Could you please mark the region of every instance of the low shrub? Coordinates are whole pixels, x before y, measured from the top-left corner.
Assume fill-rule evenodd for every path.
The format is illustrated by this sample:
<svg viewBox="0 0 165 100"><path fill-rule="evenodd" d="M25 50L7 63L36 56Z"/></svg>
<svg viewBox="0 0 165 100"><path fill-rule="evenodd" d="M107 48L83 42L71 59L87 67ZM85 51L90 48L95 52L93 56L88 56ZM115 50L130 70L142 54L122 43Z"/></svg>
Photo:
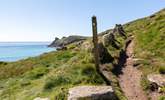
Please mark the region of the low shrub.
<svg viewBox="0 0 165 100"><path fill-rule="evenodd" d="M163 66L159 68L159 73L164 74L165 74L165 66Z"/></svg>
<svg viewBox="0 0 165 100"><path fill-rule="evenodd" d="M61 89L56 95L54 99L55 100L67 100L67 96L68 90L66 89Z"/></svg>
<svg viewBox="0 0 165 100"><path fill-rule="evenodd" d="M33 79L37 79L43 76L47 73L48 73L48 69L45 67L36 67L38 68L34 68L32 71L28 72L25 74L27 78Z"/></svg>
<svg viewBox="0 0 165 100"><path fill-rule="evenodd" d="M86 75L90 77L91 76L95 73L95 69L93 65L91 64L86 64L84 68L81 70L81 74L84 75Z"/></svg>
<svg viewBox="0 0 165 100"><path fill-rule="evenodd" d="M91 54L87 54L89 53L85 54L83 55L85 55L81 62L84 64L90 63L94 63L93 55Z"/></svg>
<svg viewBox="0 0 165 100"><path fill-rule="evenodd" d="M0 65L7 65L7 63L5 62L0 61Z"/></svg>
<svg viewBox="0 0 165 100"><path fill-rule="evenodd" d="M77 65L74 67L78 69L74 69L74 72L72 74L73 76L71 77L75 79L71 80L74 82L72 83L73 85L82 84L104 84L104 81L96 71L94 64L91 63L85 64L82 63Z"/></svg>
<svg viewBox="0 0 165 100"><path fill-rule="evenodd" d="M71 44L66 47L69 49L73 49L77 46L75 44Z"/></svg>
<svg viewBox="0 0 165 100"><path fill-rule="evenodd" d="M46 82L44 86L44 90L49 90L53 88L54 87L66 84L70 83L70 79L68 77L62 76L58 75L60 76L51 77L47 78Z"/></svg>
<svg viewBox="0 0 165 100"><path fill-rule="evenodd" d="M74 55L75 57L75 54L69 51L65 52L64 52L57 56L57 60L67 60L73 57Z"/></svg>

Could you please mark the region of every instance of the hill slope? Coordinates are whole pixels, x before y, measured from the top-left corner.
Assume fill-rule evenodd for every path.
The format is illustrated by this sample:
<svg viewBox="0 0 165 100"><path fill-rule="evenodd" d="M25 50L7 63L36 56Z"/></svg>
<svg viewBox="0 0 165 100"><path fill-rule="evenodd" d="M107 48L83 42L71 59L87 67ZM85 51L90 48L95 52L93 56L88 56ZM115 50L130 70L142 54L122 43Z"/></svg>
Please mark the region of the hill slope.
<svg viewBox="0 0 165 100"><path fill-rule="evenodd" d="M143 72L144 75L151 73L157 73L159 72L159 68L162 67L165 69L165 32L165 9L162 9L162 10L148 17L131 22L125 25L125 29L130 35L134 35L135 39L134 57L137 58L142 59L141 63L140 68Z"/></svg>

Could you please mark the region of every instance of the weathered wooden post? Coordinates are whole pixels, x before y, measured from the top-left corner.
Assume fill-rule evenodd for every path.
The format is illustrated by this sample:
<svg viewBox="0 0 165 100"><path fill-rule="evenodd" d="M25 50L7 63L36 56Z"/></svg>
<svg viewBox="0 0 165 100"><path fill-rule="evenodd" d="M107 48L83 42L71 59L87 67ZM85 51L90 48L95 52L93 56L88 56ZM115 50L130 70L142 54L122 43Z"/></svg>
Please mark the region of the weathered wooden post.
<svg viewBox="0 0 165 100"><path fill-rule="evenodd" d="M98 73L100 73L99 64L100 64L99 59L99 53L98 42L97 29L97 21L96 16L93 16L92 19L92 23L93 37L94 51L94 56L96 69Z"/></svg>
<svg viewBox="0 0 165 100"><path fill-rule="evenodd" d="M102 67L102 65L100 65L100 56L99 52L100 54L99 49L98 39L97 30L97 21L96 16L93 16L92 19L92 24L93 38L94 50L93 48L95 63L95 65L97 73L102 77L107 84L108 85L110 85L109 79L108 81L107 79L102 72L101 73L100 67Z"/></svg>

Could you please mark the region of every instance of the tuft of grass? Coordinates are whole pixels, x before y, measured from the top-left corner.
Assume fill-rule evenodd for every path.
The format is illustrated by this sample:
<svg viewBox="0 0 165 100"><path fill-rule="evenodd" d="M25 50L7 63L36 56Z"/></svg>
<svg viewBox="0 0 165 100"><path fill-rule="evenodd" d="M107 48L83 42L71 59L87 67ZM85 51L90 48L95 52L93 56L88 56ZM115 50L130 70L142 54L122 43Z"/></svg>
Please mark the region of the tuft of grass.
<svg viewBox="0 0 165 100"><path fill-rule="evenodd" d="M48 73L49 70L45 67L39 67L35 68L32 70L26 73L25 72L25 77L32 79L37 79L43 76Z"/></svg>
<svg viewBox="0 0 165 100"><path fill-rule="evenodd" d="M90 77L91 75L92 77L92 75L95 71L95 67L94 69L93 65L86 65L86 67L85 67L81 70L81 74L84 75L86 75Z"/></svg>
<svg viewBox="0 0 165 100"><path fill-rule="evenodd" d="M159 100L165 100L165 96L161 96L160 95Z"/></svg>
<svg viewBox="0 0 165 100"><path fill-rule="evenodd" d="M57 60L65 60L66 61L73 57L75 54L69 51L67 52L63 52L63 54L62 55L58 55L57 58Z"/></svg>
<svg viewBox="0 0 165 100"><path fill-rule="evenodd" d="M112 75L112 83L111 83L115 93L117 96L119 100L128 100L124 94L121 88L120 87L119 83L116 76Z"/></svg>
<svg viewBox="0 0 165 100"><path fill-rule="evenodd" d="M29 79L23 79L20 81L20 85L23 87L30 85L31 85L31 83Z"/></svg>
<svg viewBox="0 0 165 100"><path fill-rule="evenodd" d="M165 66L161 66L159 69L159 73L164 74L165 74Z"/></svg>
<svg viewBox="0 0 165 100"><path fill-rule="evenodd" d="M165 93L165 86L161 87L160 88L160 92Z"/></svg>
<svg viewBox="0 0 165 100"><path fill-rule="evenodd" d="M144 90L148 90L149 88L150 83L147 78L143 75L140 83L141 83L141 85L143 89Z"/></svg>
<svg viewBox="0 0 165 100"><path fill-rule="evenodd" d="M54 87L61 86L59 85L69 84L70 83L70 79L69 78L65 76L59 75L60 76L56 76L48 77L44 86L44 90L49 90L53 88Z"/></svg>

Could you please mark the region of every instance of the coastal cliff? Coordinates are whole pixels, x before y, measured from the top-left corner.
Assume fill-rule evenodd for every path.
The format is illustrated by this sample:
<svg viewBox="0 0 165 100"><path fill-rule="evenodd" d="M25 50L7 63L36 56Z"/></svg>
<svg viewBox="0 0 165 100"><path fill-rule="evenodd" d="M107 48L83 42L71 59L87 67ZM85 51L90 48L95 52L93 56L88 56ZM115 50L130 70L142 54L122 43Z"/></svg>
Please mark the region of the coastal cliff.
<svg viewBox="0 0 165 100"><path fill-rule="evenodd" d="M73 36L63 37L60 39L56 37L54 41L49 45L47 46L52 47L60 47L65 46L74 42L82 41L87 39L87 37L83 36L71 35Z"/></svg>

